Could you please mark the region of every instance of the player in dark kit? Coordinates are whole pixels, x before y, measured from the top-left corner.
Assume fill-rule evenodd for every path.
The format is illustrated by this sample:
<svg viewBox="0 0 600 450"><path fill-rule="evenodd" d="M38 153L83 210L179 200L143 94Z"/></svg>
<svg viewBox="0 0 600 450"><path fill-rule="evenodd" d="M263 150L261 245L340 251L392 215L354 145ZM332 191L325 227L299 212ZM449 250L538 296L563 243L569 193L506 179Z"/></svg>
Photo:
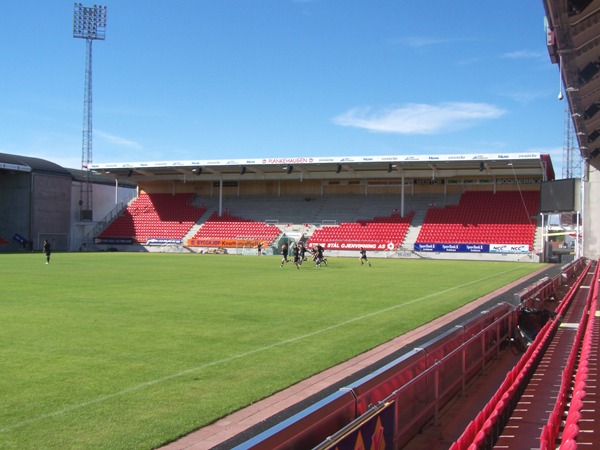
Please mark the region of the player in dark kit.
<svg viewBox="0 0 600 450"><path fill-rule="evenodd" d="M328 263L327 259L324 255L324 249L319 243L317 246L317 255L319 263L319 265L322 263L324 263L327 267Z"/></svg>
<svg viewBox="0 0 600 450"><path fill-rule="evenodd" d="M282 250L281 248L282 254L282 259L280 264L280 268L282 268L284 263L288 262L288 247L287 243L282 245Z"/></svg>
<svg viewBox="0 0 600 450"><path fill-rule="evenodd" d="M48 240L44 240L43 246L43 250L46 256L46 264L49 264L50 260L51 252L52 252L51 245Z"/></svg>
<svg viewBox="0 0 600 450"><path fill-rule="evenodd" d="M300 265L302 265L302 262L306 260L305 254L307 250L305 246L302 242L299 243L300 261Z"/></svg>
<svg viewBox="0 0 600 450"><path fill-rule="evenodd" d="M299 249L298 245L294 244L293 247L292 252L294 259L293 261L297 268L298 269L299 269L301 264L300 247Z"/></svg>
<svg viewBox="0 0 600 450"><path fill-rule="evenodd" d="M360 251L360 255L361 255L359 259L360 259L361 265L362 265L366 262L370 268L371 266L371 264L367 257L365 249L361 247Z"/></svg>

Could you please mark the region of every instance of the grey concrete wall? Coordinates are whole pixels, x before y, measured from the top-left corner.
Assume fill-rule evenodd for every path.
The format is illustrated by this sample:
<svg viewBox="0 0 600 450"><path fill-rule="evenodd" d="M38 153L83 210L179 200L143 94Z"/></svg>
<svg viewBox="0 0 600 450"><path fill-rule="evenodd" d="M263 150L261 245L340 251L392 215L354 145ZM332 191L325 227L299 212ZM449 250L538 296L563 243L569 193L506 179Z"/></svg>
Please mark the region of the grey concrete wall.
<svg viewBox="0 0 600 450"><path fill-rule="evenodd" d="M584 218L583 222L584 232L584 256L592 259L596 259L600 258L600 157L597 157L590 162L587 174L588 181L584 183Z"/></svg>
<svg viewBox="0 0 600 450"><path fill-rule="evenodd" d="M32 238L34 242L34 250L40 250L43 240L49 238L56 242L53 249L61 251L68 250L70 227L71 195L72 178L40 173L35 173L33 177L33 190L31 214L32 230Z"/></svg>
<svg viewBox="0 0 600 450"><path fill-rule="evenodd" d="M80 214L79 201L81 193L81 182L74 182L71 187L72 191L71 210L71 227L69 251L78 251L82 249L82 245L87 235L95 229L97 224L109 219L111 219L137 195L137 189L129 187L115 186L100 184L93 185L93 222L82 222L79 220Z"/></svg>
<svg viewBox="0 0 600 450"><path fill-rule="evenodd" d="M32 239L30 227L30 214L29 216L31 197L31 173L27 172L18 172L2 171L0 174L0 236L10 241L10 244L2 245L1 251L15 251L19 249L19 245L11 239L16 232L28 240Z"/></svg>

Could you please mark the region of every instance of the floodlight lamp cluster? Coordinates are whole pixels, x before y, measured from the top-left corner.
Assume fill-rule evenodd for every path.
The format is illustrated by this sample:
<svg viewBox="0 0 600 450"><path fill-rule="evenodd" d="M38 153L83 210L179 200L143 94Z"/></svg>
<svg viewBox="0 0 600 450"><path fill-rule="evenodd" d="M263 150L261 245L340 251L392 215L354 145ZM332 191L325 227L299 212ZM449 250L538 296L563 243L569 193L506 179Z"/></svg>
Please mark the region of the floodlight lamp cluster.
<svg viewBox="0 0 600 450"><path fill-rule="evenodd" d="M78 38L100 40L105 40L106 30L107 6L95 5L92 7L86 7L79 3L74 3L73 37Z"/></svg>

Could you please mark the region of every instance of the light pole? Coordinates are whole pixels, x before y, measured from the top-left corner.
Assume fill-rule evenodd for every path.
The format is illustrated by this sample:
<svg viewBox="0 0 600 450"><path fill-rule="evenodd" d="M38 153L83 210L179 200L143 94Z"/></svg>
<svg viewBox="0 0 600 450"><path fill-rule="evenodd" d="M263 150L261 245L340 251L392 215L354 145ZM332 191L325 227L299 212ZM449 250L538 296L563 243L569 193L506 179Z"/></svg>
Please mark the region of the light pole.
<svg viewBox="0 0 600 450"><path fill-rule="evenodd" d="M93 221L93 198L91 172L88 168L93 161L92 142L92 44L93 40L105 40L106 26L107 6L96 5L89 7L85 7L80 3L74 3L73 37L86 40L85 82L84 91L83 131L82 140L82 167L85 179L81 183L79 204L81 221Z"/></svg>

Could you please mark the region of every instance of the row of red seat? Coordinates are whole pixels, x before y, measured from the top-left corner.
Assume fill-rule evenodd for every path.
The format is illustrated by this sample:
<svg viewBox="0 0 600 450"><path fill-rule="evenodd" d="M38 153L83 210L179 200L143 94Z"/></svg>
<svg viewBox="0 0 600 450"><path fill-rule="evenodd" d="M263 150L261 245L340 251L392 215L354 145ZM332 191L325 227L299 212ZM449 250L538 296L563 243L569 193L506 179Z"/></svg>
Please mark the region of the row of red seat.
<svg viewBox="0 0 600 450"><path fill-rule="evenodd" d="M432 208L428 210L416 241L418 243L462 243L483 244L487 243L502 244L521 244L533 247L535 241L536 221L529 216L538 213L539 193L530 191L522 192L508 191L492 192L468 191L462 195L458 205L452 205L441 208Z"/></svg>
<svg viewBox="0 0 600 450"><path fill-rule="evenodd" d="M586 273L587 266L581 273L576 283L574 283L556 311L557 319L547 322L539 332L534 340L517 363L509 372L501 385L489 401L474 419L469 424L463 433L451 446L449 450L475 450L483 448L492 448L496 440L525 389L551 342L565 312L569 307ZM576 261L572 265L578 265L583 261Z"/></svg>
<svg viewBox="0 0 600 450"><path fill-rule="evenodd" d="M531 192L479 192L469 191L462 196L458 206L449 206L443 209L429 208L416 243L471 243L524 244L533 247L536 227L526 215L518 218L518 200L528 202L533 212L537 213L537 193ZM142 194L128 207L126 211L104 230L99 237L132 237L139 242L145 242L147 237L170 238L182 238L205 212L206 208L197 208L191 205L194 193L178 194ZM395 213L389 216L378 216L372 219L362 220L337 226L326 226L314 232L311 241L393 241L400 246L404 240L414 215L412 211L405 216ZM214 212L194 238L234 238L240 236L254 236L273 240L279 233L279 228L259 222L255 222L225 213L220 217ZM477 211L473 211L473 204L483 204Z"/></svg>
<svg viewBox="0 0 600 450"><path fill-rule="evenodd" d="M189 204L195 195L189 193L179 194L147 194L143 193L98 236L102 238L130 238L139 243L144 243L150 238L173 239L181 239L202 216L206 212L206 208L198 208Z"/></svg>
<svg viewBox="0 0 600 450"><path fill-rule="evenodd" d="M583 398L586 396L589 362L593 352L592 344L597 306L598 294L598 282L600 267L600 262L596 267L586 302L585 311L582 322L578 328L572 349L569 355L562 377L556 401L547 423L542 429L540 440L540 450L548 450L556 448L556 443L563 420L564 413L568 410L561 437L561 449L572 449L577 448L576 439L580 431L578 424L582 417Z"/></svg>
<svg viewBox="0 0 600 450"><path fill-rule="evenodd" d="M281 232L278 227L266 224L263 222L256 222L226 213L220 216L213 212L210 218L206 221L196 233L193 238L198 239L259 239L270 245Z"/></svg>
<svg viewBox="0 0 600 450"><path fill-rule="evenodd" d="M402 244L414 215L414 211L412 211L404 217L394 213L390 216L378 216L372 219L342 223L337 226L324 226L323 228L315 230L308 242L308 246L312 242L340 241L347 242L387 242L391 241L398 245Z"/></svg>
<svg viewBox="0 0 600 450"><path fill-rule="evenodd" d="M482 229L463 227L428 227L420 232L417 242L426 243L462 243L483 244L487 243L500 244L523 244L533 247L535 239L535 231L536 227L533 225L527 225L520 229L509 229L503 226L493 227L486 229Z"/></svg>

